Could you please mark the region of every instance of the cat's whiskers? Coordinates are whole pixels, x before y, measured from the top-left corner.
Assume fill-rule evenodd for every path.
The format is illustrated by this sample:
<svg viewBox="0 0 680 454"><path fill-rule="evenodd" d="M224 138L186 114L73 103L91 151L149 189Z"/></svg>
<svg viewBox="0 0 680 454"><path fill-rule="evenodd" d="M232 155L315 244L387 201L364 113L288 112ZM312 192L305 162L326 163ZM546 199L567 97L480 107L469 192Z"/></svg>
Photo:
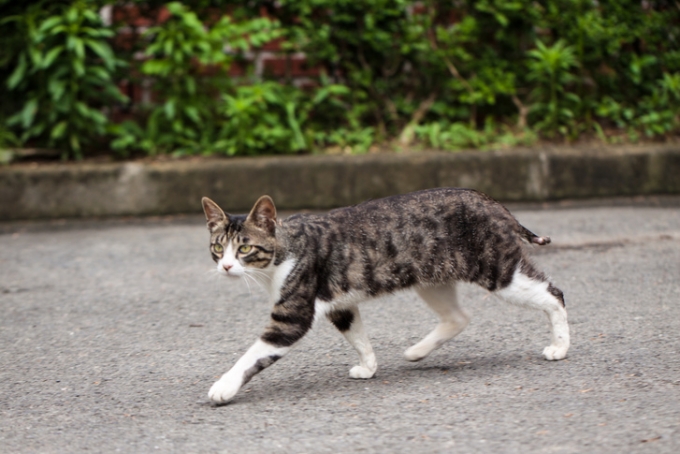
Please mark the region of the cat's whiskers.
<svg viewBox="0 0 680 454"><path fill-rule="evenodd" d="M266 286L258 279L255 276L249 275L247 273L243 275L253 280L260 289L262 291L265 293L269 292L268 291Z"/></svg>
<svg viewBox="0 0 680 454"><path fill-rule="evenodd" d="M260 288L262 290L266 292L266 289L264 285L259 279L263 276L269 278L271 281L271 277L268 276L264 273L258 270L248 269L246 269L244 275L245 276L253 280Z"/></svg>
<svg viewBox="0 0 680 454"><path fill-rule="evenodd" d="M267 283L267 281L271 282L272 278L272 276L268 273L264 271L257 269L247 269L247 272L252 273L254 277L259 278L263 278Z"/></svg>
<svg viewBox="0 0 680 454"><path fill-rule="evenodd" d="M249 282L248 278L252 279L253 278L247 275L249 274L245 273L241 276L244 278L244 281L246 284L250 295L252 296L252 289Z"/></svg>
<svg viewBox="0 0 680 454"><path fill-rule="evenodd" d="M219 270L215 268L210 268L212 269L206 270L205 274L209 275L212 277L219 277L221 274Z"/></svg>

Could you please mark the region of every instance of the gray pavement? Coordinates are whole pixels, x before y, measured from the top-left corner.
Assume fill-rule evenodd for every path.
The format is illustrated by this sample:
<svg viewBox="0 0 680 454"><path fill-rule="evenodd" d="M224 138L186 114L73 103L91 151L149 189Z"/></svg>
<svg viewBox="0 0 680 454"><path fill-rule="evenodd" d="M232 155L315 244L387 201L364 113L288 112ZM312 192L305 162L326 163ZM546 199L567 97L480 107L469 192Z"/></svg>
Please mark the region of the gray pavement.
<svg viewBox="0 0 680 454"><path fill-rule="evenodd" d="M461 285L460 300L473 317L466 332L418 364L402 360L402 352L432 329L436 319L412 293L403 293L363 305L363 315L379 361L378 377L363 382L349 379L348 370L357 361L353 350L328 323L320 323L289 355L253 379L229 406L216 407L208 403L207 389L257 337L269 314L262 290L216 277L207 247L208 234L200 217L0 224L0 453L124 452L566 452L680 452L680 199L656 198L591 206L578 203L514 208L514 213L530 230L554 238L551 246L534 250L535 259L565 293L572 331L572 346L566 361L548 362L540 354L550 337L544 315L505 305L477 287Z"/></svg>

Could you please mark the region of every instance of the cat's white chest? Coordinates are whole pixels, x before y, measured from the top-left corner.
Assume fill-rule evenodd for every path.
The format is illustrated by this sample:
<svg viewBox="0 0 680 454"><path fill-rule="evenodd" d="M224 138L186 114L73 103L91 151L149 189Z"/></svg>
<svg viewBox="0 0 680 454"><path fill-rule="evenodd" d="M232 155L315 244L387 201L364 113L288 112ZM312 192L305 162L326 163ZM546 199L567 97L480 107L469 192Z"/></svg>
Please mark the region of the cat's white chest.
<svg viewBox="0 0 680 454"><path fill-rule="evenodd" d="M270 300L273 304L280 300L281 296L281 290L287 278L295 266L297 262L295 258L288 258L279 265L273 268L270 272L271 279L267 284L268 292L270 296Z"/></svg>

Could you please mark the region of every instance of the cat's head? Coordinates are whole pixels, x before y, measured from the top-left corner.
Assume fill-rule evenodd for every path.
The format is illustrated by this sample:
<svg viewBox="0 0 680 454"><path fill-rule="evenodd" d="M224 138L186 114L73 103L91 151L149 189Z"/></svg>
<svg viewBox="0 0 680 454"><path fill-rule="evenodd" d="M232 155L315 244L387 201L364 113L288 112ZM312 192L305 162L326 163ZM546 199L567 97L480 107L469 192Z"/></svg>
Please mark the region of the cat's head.
<svg viewBox="0 0 680 454"><path fill-rule="evenodd" d="M250 271L263 270L273 264L276 247L276 209L272 200L269 196L262 196L255 204L248 215L232 215L225 213L215 202L205 197L201 199L211 237L210 251L220 273L230 276L239 277Z"/></svg>

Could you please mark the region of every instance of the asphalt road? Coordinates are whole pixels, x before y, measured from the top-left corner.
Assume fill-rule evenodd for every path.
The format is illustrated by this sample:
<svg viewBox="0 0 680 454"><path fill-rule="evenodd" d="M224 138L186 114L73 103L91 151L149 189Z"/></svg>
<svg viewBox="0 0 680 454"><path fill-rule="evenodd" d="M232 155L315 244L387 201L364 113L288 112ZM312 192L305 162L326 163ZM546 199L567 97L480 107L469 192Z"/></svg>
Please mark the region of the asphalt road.
<svg viewBox="0 0 680 454"><path fill-rule="evenodd" d="M657 198L595 206L570 203L513 210L521 222L536 233L553 237L553 245L534 250L535 259L565 293L573 343L566 360L548 363L540 354L550 337L544 315L508 306L474 286L462 285L459 299L474 318L465 332L419 364L403 361L402 352L432 329L436 319L411 292L364 304L362 314L379 361L377 378L365 381L350 380L347 370L357 362L354 351L328 323L320 323L293 352L252 380L229 406L215 407L206 399L209 387L257 337L269 314L262 290L216 277L207 247L208 235L200 216L160 219L0 224L0 453L126 452L520 452L654 452L680 452L680 198Z"/></svg>

